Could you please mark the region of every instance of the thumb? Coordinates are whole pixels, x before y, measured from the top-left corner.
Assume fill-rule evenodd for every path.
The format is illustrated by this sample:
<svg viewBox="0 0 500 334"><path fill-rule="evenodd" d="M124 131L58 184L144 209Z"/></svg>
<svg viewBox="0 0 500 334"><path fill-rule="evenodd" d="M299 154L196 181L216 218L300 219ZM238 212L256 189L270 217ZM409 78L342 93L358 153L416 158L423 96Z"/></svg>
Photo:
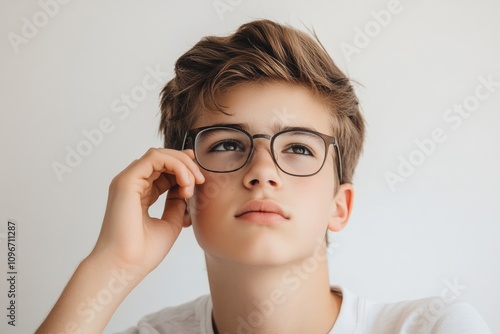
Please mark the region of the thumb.
<svg viewBox="0 0 500 334"><path fill-rule="evenodd" d="M184 198L181 197L178 192L178 186L175 186L168 190L166 198L164 210L161 219L165 221L170 224L173 224L180 227L185 226L184 221L185 214L187 209L187 204Z"/></svg>

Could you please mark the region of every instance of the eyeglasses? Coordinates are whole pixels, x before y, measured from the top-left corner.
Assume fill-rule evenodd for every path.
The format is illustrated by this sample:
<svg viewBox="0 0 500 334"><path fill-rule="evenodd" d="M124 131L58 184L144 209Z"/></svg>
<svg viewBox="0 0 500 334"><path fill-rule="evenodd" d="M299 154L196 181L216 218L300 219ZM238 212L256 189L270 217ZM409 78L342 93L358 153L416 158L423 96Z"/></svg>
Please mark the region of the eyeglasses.
<svg viewBox="0 0 500 334"><path fill-rule="evenodd" d="M338 143L334 137L307 129L295 128L281 131L271 136L267 134L258 134L252 135L236 126L209 126L189 130L185 135L182 150L190 146L194 151L196 160L200 167L208 171L218 173L226 173L239 170L251 160L254 150L254 139L262 138L270 140L271 157L280 170L289 175L301 177L311 176L319 172L325 163L329 145L333 145L337 153L338 161L338 171L340 183L342 179L341 157Z"/></svg>

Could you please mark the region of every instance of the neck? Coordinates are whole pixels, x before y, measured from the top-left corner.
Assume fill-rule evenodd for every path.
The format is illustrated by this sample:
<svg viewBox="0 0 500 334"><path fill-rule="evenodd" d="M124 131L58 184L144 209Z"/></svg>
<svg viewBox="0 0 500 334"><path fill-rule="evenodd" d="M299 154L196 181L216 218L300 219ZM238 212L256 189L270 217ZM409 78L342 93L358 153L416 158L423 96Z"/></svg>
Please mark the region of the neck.
<svg viewBox="0 0 500 334"><path fill-rule="evenodd" d="M289 333L293 332L308 333L328 333L332 327L340 311L341 297L335 294L331 293L328 274L327 261L322 261L314 266L308 266L307 260L280 266L248 266L224 260L212 258L207 255L207 267L213 306L213 319L219 333Z"/></svg>

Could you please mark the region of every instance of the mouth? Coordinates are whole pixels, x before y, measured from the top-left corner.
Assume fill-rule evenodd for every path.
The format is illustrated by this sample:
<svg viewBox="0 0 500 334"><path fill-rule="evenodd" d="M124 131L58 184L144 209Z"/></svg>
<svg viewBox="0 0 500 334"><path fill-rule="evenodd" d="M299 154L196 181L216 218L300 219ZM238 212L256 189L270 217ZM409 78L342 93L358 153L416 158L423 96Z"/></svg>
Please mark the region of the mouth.
<svg viewBox="0 0 500 334"><path fill-rule="evenodd" d="M268 200L253 200L244 204L238 211L234 217L246 220L252 222L264 224L268 224L280 222L289 219L288 214L276 203L272 201Z"/></svg>

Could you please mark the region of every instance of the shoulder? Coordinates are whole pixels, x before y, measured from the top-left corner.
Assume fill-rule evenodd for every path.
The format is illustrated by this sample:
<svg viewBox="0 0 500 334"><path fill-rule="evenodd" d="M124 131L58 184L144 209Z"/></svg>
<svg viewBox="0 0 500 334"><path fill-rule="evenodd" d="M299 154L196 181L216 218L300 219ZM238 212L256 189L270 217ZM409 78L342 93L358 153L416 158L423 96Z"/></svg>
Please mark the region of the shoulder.
<svg viewBox="0 0 500 334"><path fill-rule="evenodd" d="M338 321L346 326L350 322L354 333L357 329L361 333L406 333L410 334L427 333L452 334L456 333L485 334L490 332L484 320L470 304L464 302L445 300L439 296L421 299L404 301L393 303L383 303L359 297L342 288L337 287L344 296ZM344 307L344 301L351 314L343 313Z"/></svg>
<svg viewBox="0 0 500 334"><path fill-rule="evenodd" d="M373 321L380 323L380 326L387 326L398 329L401 333L464 333L477 334L490 333L489 329L485 322L476 310L468 303L456 301L447 304L438 297L431 297L429 298L384 304L382 303L373 303L372 309Z"/></svg>
<svg viewBox="0 0 500 334"><path fill-rule="evenodd" d="M490 329L482 317L472 305L463 302L455 303L441 320L439 325L446 329L448 325L449 326L460 325L456 329L461 328L463 332L478 333L490 333Z"/></svg>
<svg viewBox="0 0 500 334"><path fill-rule="evenodd" d="M145 333L149 334L172 333L202 333L211 334L207 326L211 327L211 313L212 305L210 295L205 295L194 300L177 306L167 307L156 312L145 316L139 321L136 327L130 328L121 334L140 334Z"/></svg>

